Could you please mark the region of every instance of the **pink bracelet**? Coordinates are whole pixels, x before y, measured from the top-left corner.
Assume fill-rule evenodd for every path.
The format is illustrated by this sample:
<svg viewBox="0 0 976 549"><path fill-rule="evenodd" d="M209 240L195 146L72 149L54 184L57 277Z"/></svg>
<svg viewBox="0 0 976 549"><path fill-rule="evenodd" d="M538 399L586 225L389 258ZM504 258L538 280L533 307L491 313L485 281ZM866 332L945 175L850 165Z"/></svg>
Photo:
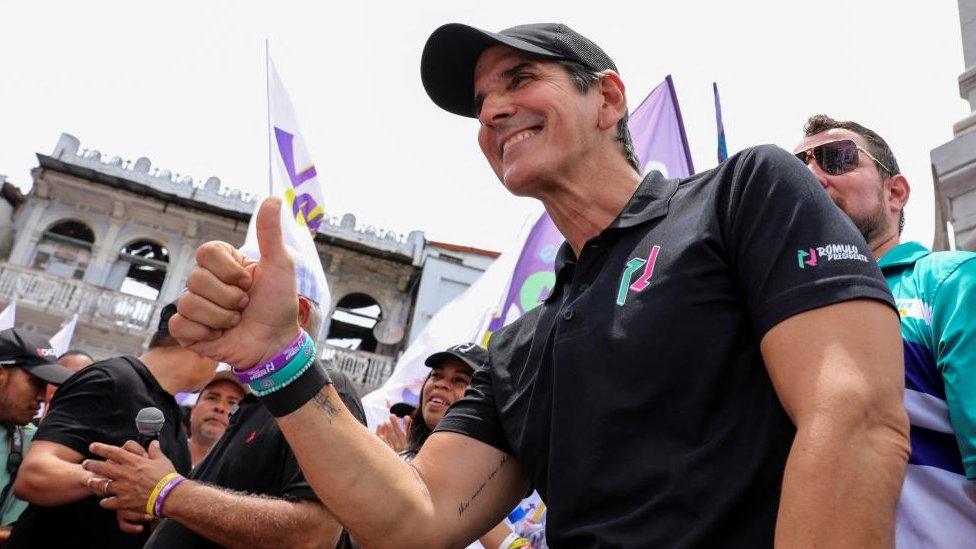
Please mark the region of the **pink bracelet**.
<svg viewBox="0 0 976 549"><path fill-rule="evenodd" d="M186 478L182 476L177 476L169 481L160 492L155 502L154 509L154 515L160 518L164 518L163 511L165 502L168 496L174 488L182 482L186 480Z"/></svg>
<svg viewBox="0 0 976 549"><path fill-rule="evenodd" d="M280 353L274 356L268 361L244 371L233 371L234 374L242 383L247 384L267 376L285 366L300 351L306 340L309 336L303 329L296 339Z"/></svg>

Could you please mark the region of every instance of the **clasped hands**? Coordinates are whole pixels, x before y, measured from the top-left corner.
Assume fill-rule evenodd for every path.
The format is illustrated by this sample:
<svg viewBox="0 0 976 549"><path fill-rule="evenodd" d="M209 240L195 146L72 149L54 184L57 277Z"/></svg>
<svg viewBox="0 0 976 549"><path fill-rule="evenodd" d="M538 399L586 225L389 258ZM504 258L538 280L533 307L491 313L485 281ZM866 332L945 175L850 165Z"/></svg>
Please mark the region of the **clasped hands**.
<svg viewBox="0 0 976 549"><path fill-rule="evenodd" d="M143 529L143 523L150 522L154 517L145 513L146 503L152 491L163 477L175 471L173 464L161 451L157 441L151 442L148 452L134 441L130 440L120 447L99 443L91 444L89 450L106 461L90 460L82 461L82 467L96 476L85 479L86 485L96 495L102 497L100 504L103 508L116 511L120 530L130 533L140 533Z"/></svg>

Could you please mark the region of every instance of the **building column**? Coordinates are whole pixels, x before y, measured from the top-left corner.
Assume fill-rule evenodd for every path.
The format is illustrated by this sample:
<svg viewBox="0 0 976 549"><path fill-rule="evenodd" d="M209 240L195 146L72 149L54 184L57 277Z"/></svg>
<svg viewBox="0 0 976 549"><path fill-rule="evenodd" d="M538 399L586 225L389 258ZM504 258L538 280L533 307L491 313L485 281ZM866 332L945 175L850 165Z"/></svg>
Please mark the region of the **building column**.
<svg viewBox="0 0 976 549"><path fill-rule="evenodd" d="M14 246L10 256L10 263L27 267L32 254L36 247L43 231L39 227L40 221L49 204L47 199L34 198L29 202L30 208L24 215L23 222L19 224L16 234Z"/></svg>
<svg viewBox="0 0 976 549"><path fill-rule="evenodd" d="M117 258L118 252L116 241L122 228L122 221L114 216L109 218L109 226L101 241L92 248L92 259L83 280L88 283L99 286L104 287L109 273ZM110 288L116 290L118 288Z"/></svg>
<svg viewBox="0 0 976 549"><path fill-rule="evenodd" d="M181 244L178 257L176 261L171 263L168 268L166 278L160 292L158 299L161 303L168 303L176 299L182 289L183 281L194 261L194 254L198 244L195 241L185 237Z"/></svg>
<svg viewBox="0 0 976 549"><path fill-rule="evenodd" d="M976 0L958 0L965 67L958 80L961 99L968 100L972 112L953 125L954 139L932 150L931 157L933 177L935 188L936 225L933 249L947 249L949 241L945 221L951 222L957 249L976 250Z"/></svg>

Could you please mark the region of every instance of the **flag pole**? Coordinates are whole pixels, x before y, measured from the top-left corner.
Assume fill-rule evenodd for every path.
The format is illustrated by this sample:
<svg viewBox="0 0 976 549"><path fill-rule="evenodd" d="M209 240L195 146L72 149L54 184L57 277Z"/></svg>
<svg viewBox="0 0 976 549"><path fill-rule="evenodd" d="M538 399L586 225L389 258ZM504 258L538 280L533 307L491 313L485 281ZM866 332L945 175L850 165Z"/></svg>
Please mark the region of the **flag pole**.
<svg viewBox="0 0 976 549"><path fill-rule="evenodd" d="M271 131L272 133L270 110L270 66L269 41L266 37L265 43L266 63L266 97L267 103L266 107L267 123L267 135L268 143L267 147L268 157L268 196L274 195L272 172L272 148Z"/></svg>
<svg viewBox="0 0 976 549"><path fill-rule="evenodd" d="M728 158L728 154L724 126L722 116L719 93L717 87L717 83L713 81L713 90L715 106L717 135L717 156L719 164L723 162Z"/></svg>

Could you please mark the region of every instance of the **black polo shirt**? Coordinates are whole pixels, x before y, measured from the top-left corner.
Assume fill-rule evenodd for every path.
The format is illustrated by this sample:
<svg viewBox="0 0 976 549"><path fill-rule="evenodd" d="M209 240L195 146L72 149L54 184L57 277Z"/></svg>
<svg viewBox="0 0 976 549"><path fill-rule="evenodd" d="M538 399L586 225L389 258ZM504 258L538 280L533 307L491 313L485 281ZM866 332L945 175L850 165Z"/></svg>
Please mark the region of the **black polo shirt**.
<svg viewBox="0 0 976 549"><path fill-rule="evenodd" d="M612 225L584 245L579 258L564 244L556 262L556 285L547 301L491 337L489 368L475 373L465 397L453 405L436 430L463 433L518 457L548 506L547 539L554 547L771 547L784 468L795 430L777 397L761 357L759 342L769 329L794 314L850 299L865 298L894 302L863 238L799 161L778 147L762 146L739 153L717 168L678 182L652 171ZM804 341L796 341L796 353L805 353Z"/></svg>
<svg viewBox="0 0 976 549"><path fill-rule="evenodd" d="M297 461L271 413L252 395L248 395L240 403L231 417L227 430L206 456L193 470L188 478L225 488L254 495L263 495L292 500L318 500L301 471ZM158 526L145 548L210 548L219 546L174 520L166 519ZM364 410L354 387L345 375L329 370L334 385L345 405L362 424L366 423Z"/></svg>
<svg viewBox="0 0 976 549"><path fill-rule="evenodd" d="M34 441L49 441L59 443L80 453L86 458L101 459L89 453L88 448L93 441L119 446L138 437L135 418L141 408L153 406L164 413L165 422L159 438L162 451L173 463L177 470L184 474L189 473L191 461L186 436L180 421L180 410L174 398L162 388L143 363L132 357L118 357L95 363L75 373L59 388L51 402L51 408L34 437ZM55 508L30 504L21 516L11 538L4 546L29 548L142 547L148 537L148 532L141 535L126 534L119 530L115 512L101 509L98 498L94 496Z"/></svg>

